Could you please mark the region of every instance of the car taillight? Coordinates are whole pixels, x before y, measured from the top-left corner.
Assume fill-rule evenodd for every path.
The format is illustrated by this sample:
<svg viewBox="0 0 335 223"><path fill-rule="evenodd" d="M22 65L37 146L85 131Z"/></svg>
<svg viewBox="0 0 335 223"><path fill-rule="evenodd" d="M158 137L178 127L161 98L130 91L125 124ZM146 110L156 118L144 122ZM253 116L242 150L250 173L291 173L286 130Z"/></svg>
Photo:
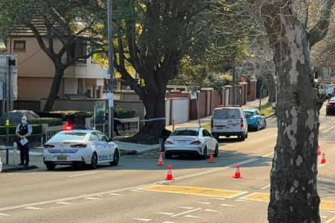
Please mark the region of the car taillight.
<svg viewBox="0 0 335 223"><path fill-rule="evenodd" d="M327 105L328 108L331 107L331 103L328 102Z"/></svg>
<svg viewBox="0 0 335 223"><path fill-rule="evenodd" d="M190 144L195 145L200 145L201 143L201 141L197 140L195 141L194 141Z"/></svg>
<svg viewBox="0 0 335 223"><path fill-rule="evenodd" d="M86 148L87 145L85 144L74 144L76 145L71 145L72 148Z"/></svg>
<svg viewBox="0 0 335 223"><path fill-rule="evenodd" d="M165 145L174 144L170 141L165 141Z"/></svg>
<svg viewBox="0 0 335 223"><path fill-rule="evenodd" d="M243 128L244 125L243 118L241 118L241 127Z"/></svg>
<svg viewBox="0 0 335 223"><path fill-rule="evenodd" d="M48 144L44 144L44 148L49 149L50 148L54 148L56 146Z"/></svg>

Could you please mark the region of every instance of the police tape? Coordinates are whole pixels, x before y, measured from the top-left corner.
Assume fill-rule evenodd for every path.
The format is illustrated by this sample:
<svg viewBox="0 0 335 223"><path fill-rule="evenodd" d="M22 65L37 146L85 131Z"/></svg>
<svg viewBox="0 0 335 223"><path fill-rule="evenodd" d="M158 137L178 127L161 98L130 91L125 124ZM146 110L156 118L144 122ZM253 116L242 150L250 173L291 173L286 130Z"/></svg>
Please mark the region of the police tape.
<svg viewBox="0 0 335 223"><path fill-rule="evenodd" d="M138 120L141 122L149 122L160 121L164 121L167 119L164 117L160 117L162 118L158 118L146 119Z"/></svg>

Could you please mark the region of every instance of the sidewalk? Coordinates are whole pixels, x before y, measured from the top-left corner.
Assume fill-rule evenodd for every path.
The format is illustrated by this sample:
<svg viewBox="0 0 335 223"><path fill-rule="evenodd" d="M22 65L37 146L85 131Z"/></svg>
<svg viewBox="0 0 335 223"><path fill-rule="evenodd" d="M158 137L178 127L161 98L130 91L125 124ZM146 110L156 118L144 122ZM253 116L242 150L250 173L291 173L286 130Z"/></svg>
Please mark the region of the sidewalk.
<svg viewBox="0 0 335 223"><path fill-rule="evenodd" d="M35 148L31 148L30 151L30 158L29 167L20 166L18 165L20 161L20 155L18 150L14 151L9 151L8 164L7 166L6 161L6 153L3 151L0 152L1 159L2 157L3 168L2 172L8 172L21 171L33 169L40 168L44 166L43 161L43 153L42 155L43 150Z"/></svg>

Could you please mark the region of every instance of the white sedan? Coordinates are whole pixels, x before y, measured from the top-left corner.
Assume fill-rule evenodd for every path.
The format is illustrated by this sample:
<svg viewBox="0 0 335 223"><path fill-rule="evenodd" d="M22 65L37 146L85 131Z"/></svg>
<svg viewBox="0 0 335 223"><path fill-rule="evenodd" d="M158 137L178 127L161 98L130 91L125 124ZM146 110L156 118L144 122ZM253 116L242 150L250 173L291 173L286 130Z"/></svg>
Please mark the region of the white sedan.
<svg viewBox="0 0 335 223"><path fill-rule="evenodd" d="M56 165L89 165L93 169L97 167L97 165L103 164L118 165L120 157L120 152L117 146L114 142L110 142L109 138L99 131L93 130L68 130L66 131L62 131L53 136L44 146L43 157L44 162L48 170L54 170Z"/></svg>
<svg viewBox="0 0 335 223"><path fill-rule="evenodd" d="M170 137L167 138L164 144L165 150L165 156L168 160L173 155L186 154L190 154L199 155L203 158L206 159L209 153L213 151L215 158L219 153L219 148L218 141L213 137L209 131L203 128L178 128L172 133Z"/></svg>

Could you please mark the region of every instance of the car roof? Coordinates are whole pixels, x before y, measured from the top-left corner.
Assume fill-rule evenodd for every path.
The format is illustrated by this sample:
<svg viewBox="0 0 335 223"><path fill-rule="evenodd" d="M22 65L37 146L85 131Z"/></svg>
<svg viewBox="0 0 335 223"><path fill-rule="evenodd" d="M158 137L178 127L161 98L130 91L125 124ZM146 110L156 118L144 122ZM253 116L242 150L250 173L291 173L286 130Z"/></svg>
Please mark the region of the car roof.
<svg viewBox="0 0 335 223"><path fill-rule="evenodd" d="M173 131L177 131L178 129L178 131L183 130L189 130L200 131L204 129L200 127L201 128L197 127L181 127L176 129Z"/></svg>
<svg viewBox="0 0 335 223"><path fill-rule="evenodd" d="M254 112L258 110L259 109L252 108L250 109L244 109L244 111L249 111Z"/></svg>
<svg viewBox="0 0 335 223"><path fill-rule="evenodd" d="M239 107L216 107L218 108L214 108L214 110L219 110L232 109L237 109L241 110L243 108Z"/></svg>
<svg viewBox="0 0 335 223"><path fill-rule="evenodd" d="M100 131L94 130L80 129L75 129L71 130L64 130L60 132L62 133L66 132L77 133L88 133L97 132L101 133Z"/></svg>

